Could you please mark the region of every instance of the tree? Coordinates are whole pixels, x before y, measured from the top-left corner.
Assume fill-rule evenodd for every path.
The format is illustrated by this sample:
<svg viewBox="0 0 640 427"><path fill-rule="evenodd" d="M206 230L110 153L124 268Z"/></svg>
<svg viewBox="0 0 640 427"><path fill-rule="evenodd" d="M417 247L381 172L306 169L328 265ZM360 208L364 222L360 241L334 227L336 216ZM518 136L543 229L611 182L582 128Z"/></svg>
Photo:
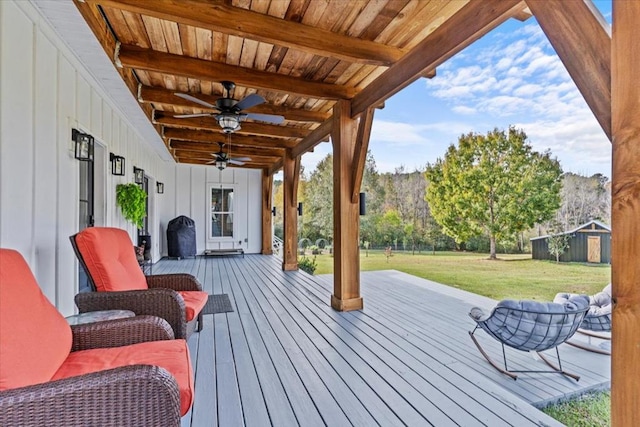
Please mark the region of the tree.
<svg viewBox="0 0 640 427"><path fill-rule="evenodd" d="M559 258L569 247L570 235L562 232L561 225L559 222L554 222L551 227L553 234L550 234L547 238L548 248L548 252L556 258L556 262L559 263Z"/></svg>
<svg viewBox="0 0 640 427"><path fill-rule="evenodd" d="M402 237L404 228L402 222L402 220L397 210L388 210L382 217L378 225L378 231L385 244L394 244L397 251L397 240Z"/></svg>
<svg viewBox="0 0 640 427"><path fill-rule="evenodd" d="M607 177L600 174L596 174L589 177L571 173L563 174L561 196L562 202L555 218L565 230L574 228L591 220L595 219L610 223L610 207L611 202L610 183Z"/></svg>
<svg viewBox="0 0 640 427"><path fill-rule="evenodd" d="M560 179L562 171L557 159L552 159L549 152L541 153L535 152L527 142L527 137L524 131L510 127L507 132L496 129L485 135L470 133L459 138L458 147L451 145L443 159L438 159L435 164L428 165L425 175L429 183L426 192L432 215L445 231L459 243L484 233L490 237L490 259L496 259L496 241L532 227L553 217L560 204Z"/></svg>

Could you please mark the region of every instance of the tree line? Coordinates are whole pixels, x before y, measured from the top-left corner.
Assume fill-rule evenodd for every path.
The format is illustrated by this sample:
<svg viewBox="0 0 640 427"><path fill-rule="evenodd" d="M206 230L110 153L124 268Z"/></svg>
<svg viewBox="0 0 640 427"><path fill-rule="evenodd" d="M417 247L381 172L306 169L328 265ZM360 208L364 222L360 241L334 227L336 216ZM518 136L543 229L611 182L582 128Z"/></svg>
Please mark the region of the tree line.
<svg viewBox="0 0 640 427"><path fill-rule="evenodd" d="M469 133L460 137L457 145L451 145L443 157L421 169L409 170L400 165L391 173L378 173L374 156L368 152L361 191L366 194L366 215L360 217L360 244L366 248L388 248L411 251L464 250L490 253L493 258L497 252L524 252L529 250L528 243L530 237L570 230L592 219L610 223L611 186L607 177L600 174L588 176L562 171L560 165L550 152L538 153L533 150L522 130L510 128L506 131L496 129L486 134ZM333 241L333 157L329 153L311 172L302 169L298 189L298 200L304 204L304 215L298 218L298 235L313 243L321 239ZM275 234L282 237L282 209L277 209L274 221ZM274 206L282 206L282 184L275 181Z"/></svg>

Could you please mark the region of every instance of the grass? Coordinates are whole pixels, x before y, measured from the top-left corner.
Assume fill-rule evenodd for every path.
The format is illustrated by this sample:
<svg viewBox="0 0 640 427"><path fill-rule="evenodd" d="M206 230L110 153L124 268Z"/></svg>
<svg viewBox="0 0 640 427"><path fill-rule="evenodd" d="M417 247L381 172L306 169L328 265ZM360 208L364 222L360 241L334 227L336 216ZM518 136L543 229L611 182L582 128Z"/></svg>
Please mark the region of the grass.
<svg viewBox="0 0 640 427"><path fill-rule="evenodd" d="M495 299L529 299L549 301L559 292L583 293L590 295L600 291L610 280L610 265L605 264L565 263L556 263L552 261L532 260L530 254L505 255L499 253L497 261L488 260L488 254L448 252L425 253L412 255L410 253L396 252L387 260L383 251L369 251L368 257L361 250L360 265L362 271L388 270L393 269ZM316 256L317 268L315 274L333 273L333 257L327 254Z"/></svg>
<svg viewBox="0 0 640 427"><path fill-rule="evenodd" d="M601 392L586 394L575 399L547 407L542 411L569 427L605 427L610 425L610 392Z"/></svg>
<svg viewBox="0 0 640 427"><path fill-rule="evenodd" d="M488 260L488 254L443 252L416 254L397 252L387 259L383 251L369 251L368 257L363 250L360 257L360 269L364 271L387 270L392 269L396 270L499 300L507 298L514 299L529 299L549 301L559 292L583 293L590 295L600 291L610 281L611 267L605 264L561 263L531 259L531 255L499 255L499 260L495 261ZM610 425L610 392L599 392L585 395L575 399L545 408L544 412L570 427L594 427ZM316 257L317 267L315 274L333 273L333 257L327 253Z"/></svg>

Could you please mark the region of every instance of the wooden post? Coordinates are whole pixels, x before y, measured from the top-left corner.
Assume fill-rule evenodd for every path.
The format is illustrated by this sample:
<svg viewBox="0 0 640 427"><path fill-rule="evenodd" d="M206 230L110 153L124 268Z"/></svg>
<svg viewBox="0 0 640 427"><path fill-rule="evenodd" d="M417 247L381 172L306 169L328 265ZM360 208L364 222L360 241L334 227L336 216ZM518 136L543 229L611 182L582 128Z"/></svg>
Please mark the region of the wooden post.
<svg viewBox="0 0 640 427"><path fill-rule="evenodd" d="M261 253L264 255L272 255L273 253L272 216L272 199L273 175L267 170L263 168L262 177L262 249Z"/></svg>
<svg viewBox="0 0 640 427"><path fill-rule="evenodd" d="M283 197L284 240L283 247L283 270L298 270L297 255L297 242L298 238L297 233L297 192L300 170L300 157L294 157L288 148L283 159L284 186Z"/></svg>
<svg viewBox="0 0 640 427"><path fill-rule="evenodd" d="M612 278L614 303L612 333L611 426L640 426L640 386L637 370L640 365L640 266L638 260L640 249L640 86L637 81L640 74L640 25L640 1L613 0L612 72L612 142L613 148L612 171Z"/></svg>
<svg viewBox="0 0 640 427"><path fill-rule="evenodd" d="M356 120L351 118L351 106L349 101L341 100L334 105L333 122L331 136L333 147L333 174L334 228L334 292L331 299L331 306L338 311L358 310L363 308L363 301L360 295L359 236L359 202L352 201L354 156L356 148Z"/></svg>

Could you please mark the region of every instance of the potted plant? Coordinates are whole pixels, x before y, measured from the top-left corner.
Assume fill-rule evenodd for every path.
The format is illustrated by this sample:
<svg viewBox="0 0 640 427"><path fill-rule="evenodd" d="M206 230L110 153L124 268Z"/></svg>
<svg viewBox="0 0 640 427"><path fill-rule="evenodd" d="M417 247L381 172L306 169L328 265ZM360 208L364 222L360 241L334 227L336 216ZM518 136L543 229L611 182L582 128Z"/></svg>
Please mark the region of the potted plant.
<svg viewBox="0 0 640 427"><path fill-rule="evenodd" d="M144 224L143 221L146 214L146 202L147 194L140 186L134 183L130 183L126 184L118 184L116 187L116 203L120 208L125 219L133 223L137 228L142 229Z"/></svg>

